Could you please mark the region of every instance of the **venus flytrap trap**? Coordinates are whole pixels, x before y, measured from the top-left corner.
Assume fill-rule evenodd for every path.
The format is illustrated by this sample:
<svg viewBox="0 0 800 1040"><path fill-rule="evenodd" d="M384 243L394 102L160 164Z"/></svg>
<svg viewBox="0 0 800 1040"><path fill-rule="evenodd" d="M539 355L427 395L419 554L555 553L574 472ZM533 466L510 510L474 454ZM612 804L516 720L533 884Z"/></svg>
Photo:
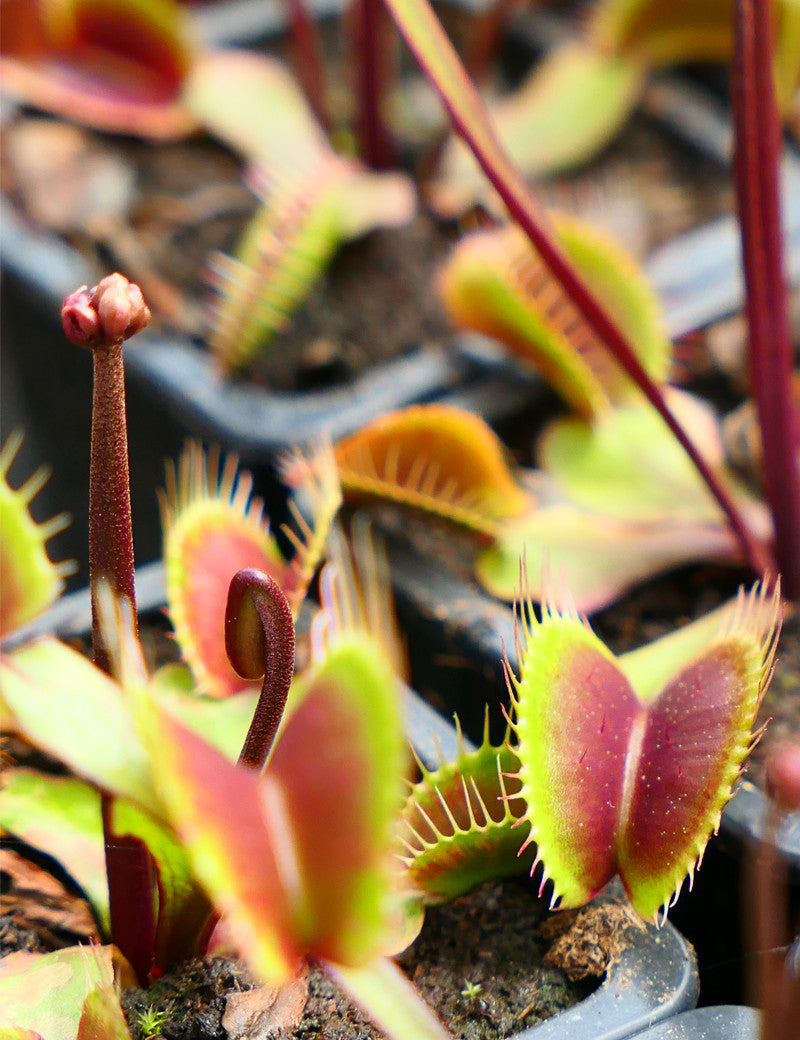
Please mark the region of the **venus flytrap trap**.
<svg viewBox="0 0 800 1040"><path fill-rule="evenodd" d="M662 919L688 875L690 881L758 734L750 731L769 679L780 620L780 597L758 585L721 611L634 653L616 659L572 606L560 611L548 600L538 621L523 585L517 628L517 673L507 667L511 695L510 736L506 743L494 749L485 737L481 748L432 773L426 771L411 792L403 813L403 858L414 894L425 905L463 892L462 884L515 873L537 873L540 895L547 885L551 904L563 908L583 906L618 873L635 910L648 921Z"/></svg>
<svg viewBox="0 0 800 1040"><path fill-rule="evenodd" d="M422 405L389 414L341 441L335 448L344 494L349 500L386 500L443 518L475 534L474 573L482 585L494 595L512 602L517 595L519 558L527 556L533 597L543 596L542 576L547 572L562 575L580 610L589 614L609 604L640 581L687 562L708 559L740 565L742 555L723 518L693 468L654 412L635 403L606 410L594 425L579 419L558 420L544 433L540 448L542 469L528 473L512 468L496 435L477 417L445 405ZM764 507L724 470L716 420L702 404L676 392L669 397L675 412L691 425L712 466L756 531L768 532L768 520Z"/></svg>
<svg viewBox="0 0 800 1040"><path fill-rule="evenodd" d="M210 283L216 294L209 345L220 366L228 373L239 371L287 325L340 246L378 227L396 227L408 223L416 210L416 197L409 177L397 172L375 173L354 158L336 154L290 75L276 60L262 56L220 52L198 65L187 83L187 101L209 129L248 158L253 165L249 180L263 204L242 236L234 257L218 254L211 258Z"/></svg>

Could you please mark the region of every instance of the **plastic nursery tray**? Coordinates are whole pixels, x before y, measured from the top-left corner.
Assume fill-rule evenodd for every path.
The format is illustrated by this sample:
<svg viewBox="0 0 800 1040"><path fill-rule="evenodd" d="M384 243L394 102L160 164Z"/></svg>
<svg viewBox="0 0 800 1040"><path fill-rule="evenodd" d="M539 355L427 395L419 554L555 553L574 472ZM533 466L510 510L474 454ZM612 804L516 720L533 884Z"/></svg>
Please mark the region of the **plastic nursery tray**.
<svg viewBox="0 0 800 1040"><path fill-rule="evenodd" d="M625 1040L652 1025L696 1006L699 988L696 960L692 948L671 923L659 929L652 926L631 933L630 944L608 971L599 988L578 1005L543 1023L509 1036L506 1040ZM444 758L454 758L459 746L459 737L454 727L412 690L406 688L404 695L408 736L422 762L432 770ZM86 634L90 625L90 593L85 589L64 597L47 613L17 633L3 647L7 649L37 635L52 633L67 638ZM137 607L140 614L160 608L165 602L163 564L156 562L136 569ZM622 899L621 885L613 881L604 894Z"/></svg>

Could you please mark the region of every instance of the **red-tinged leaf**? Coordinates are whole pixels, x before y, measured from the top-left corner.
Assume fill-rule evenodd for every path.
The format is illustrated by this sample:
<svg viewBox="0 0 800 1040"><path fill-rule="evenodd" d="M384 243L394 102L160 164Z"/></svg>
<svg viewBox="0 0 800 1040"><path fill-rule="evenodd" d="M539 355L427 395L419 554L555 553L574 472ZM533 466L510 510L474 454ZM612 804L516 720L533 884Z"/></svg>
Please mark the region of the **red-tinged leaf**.
<svg viewBox="0 0 800 1040"><path fill-rule="evenodd" d="M290 574L265 521L263 501L251 496L252 478L248 472L237 470L237 460L231 455L223 464L217 452L207 458L198 444L190 443L175 467L168 466L166 490L160 496L164 533L164 553L169 613L181 651L195 676L198 692L220 699L242 690L246 685L236 674L228 661L224 639L225 608L229 584L236 571L252 566L273 576L282 586L291 585Z"/></svg>
<svg viewBox="0 0 800 1040"><path fill-rule="evenodd" d="M267 767L267 776L274 780L290 825L301 890L295 922L296 934L311 955L347 965L363 965L392 944L395 909L390 900L392 877L391 853L396 813L401 803L405 747L401 729L399 693L396 677L378 649L365 638L347 634L337 637L325 657L299 685L300 702L281 731Z"/></svg>
<svg viewBox="0 0 800 1040"><path fill-rule="evenodd" d="M629 683L605 646L577 616L546 612L541 625L532 620L532 611L523 607L519 660L520 676L513 680L514 731L518 744L520 793L526 804L525 820L531 825L524 843L537 842L537 860L543 863L542 887L549 878L553 884L553 901L565 907L583 905L613 877L617 870L615 842L625 773L627 747L635 719L642 711Z"/></svg>
<svg viewBox="0 0 800 1040"><path fill-rule="evenodd" d="M294 858L288 835L275 832L275 817L268 805L280 795L279 785L250 769L237 766L152 703L142 702L139 709L146 742L152 756L155 782L166 813L183 842L195 874L219 912L228 917L233 940L256 973L266 981L280 986L292 976L304 952L295 935L292 917L294 891L286 892L285 875Z"/></svg>
<svg viewBox="0 0 800 1040"><path fill-rule="evenodd" d="M440 515L490 537L494 536L500 520L524 514L533 507L533 500L514 479L500 441L480 418L455 408L441 405L421 405L395 412L380 418L339 443L335 449L342 485L346 493L387 499L419 508Z"/></svg>
<svg viewBox="0 0 800 1040"><path fill-rule="evenodd" d="M0 637L6 636L40 614L56 600L63 588L63 579L73 568L67 564L53 564L48 557L46 546L48 539L68 525L68 516L62 514L43 524L34 523L28 507L49 476L45 468L37 470L20 488L12 489L8 483L8 472L22 443L22 435L18 430L8 438L0 451L0 528L2 535L0 542Z"/></svg>
<svg viewBox="0 0 800 1040"><path fill-rule="evenodd" d="M135 982L130 966L114 946L72 947L42 955L25 952L10 953L0 961L0 1002L4 1018L17 1026L40 1034L48 1040L88 1040L92 1037L115 1040L129 1037L117 994L116 986L132 986ZM102 994L105 1022L112 1031L100 1034L79 1031L87 999L93 994ZM88 1015L97 1021L96 1011L92 1011L93 999Z"/></svg>
<svg viewBox="0 0 800 1040"><path fill-rule="evenodd" d="M720 624L714 638L666 684L656 700L650 703L638 753L640 766L632 771L633 781L620 838L620 865L624 882L642 916L653 918L692 872L712 832L716 832L723 807L756 739L750 733L769 680L781 619L780 590L767 597L764 585L757 585L746 595L741 591L732 609L720 613ZM652 808L660 798L670 806L657 823Z"/></svg>
<svg viewBox="0 0 800 1040"><path fill-rule="evenodd" d="M152 860L157 896L153 959L157 968L162 969L193 953L198 953L212 909L193 875L188 855L173 831L160 820L128 800L118 798L113 801L111 817L115 836L125 839L133 838L143 843Z"/></svg>
<svg viewBox="0 0 800 1040"><path fill-rule="evenodd" d="M536 622L529 602L524 604L518 641L519 677L513 679L514 731L518 739L519 779L531 826L527 841L536 841L545 876L553 879L554 897L567 906L583 902L618 872L635 908L644 918L655 919L677 893L686 875L691 875L718 821L753 742L751 729L771 671L780 607L777 591L769 600L757 585L724 620L723 627L696 658L678 668L657 695L639 696L610 653L579 617L545 608L541 624Z"/></svg>
<svg viewBox="0 0 800 1040"><path fill-rule="evenodd" d="M69 0L56 4L41 0L10 0L4 4L3 54L0 60L0 82L6 91L32 105L98 129L164 139L187 134L197 123L179 100L181 86L193 56L184 13L173 0Z"/></svg>

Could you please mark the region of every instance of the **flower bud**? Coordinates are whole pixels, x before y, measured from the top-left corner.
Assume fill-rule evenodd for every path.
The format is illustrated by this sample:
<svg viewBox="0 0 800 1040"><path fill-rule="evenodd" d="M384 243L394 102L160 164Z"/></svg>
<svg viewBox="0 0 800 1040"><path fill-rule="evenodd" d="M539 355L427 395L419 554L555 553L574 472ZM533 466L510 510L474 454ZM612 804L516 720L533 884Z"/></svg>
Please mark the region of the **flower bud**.
<svg viewBox="0 0 800 1040"><path fill-rule="evenodd" d="M104 278L90 290L85 286L66 296L61 313L64 332L73 343L91 348L109 346L122 342L148 325L151 315L138 285L130 282L121 274L115 273Z"/></svg>

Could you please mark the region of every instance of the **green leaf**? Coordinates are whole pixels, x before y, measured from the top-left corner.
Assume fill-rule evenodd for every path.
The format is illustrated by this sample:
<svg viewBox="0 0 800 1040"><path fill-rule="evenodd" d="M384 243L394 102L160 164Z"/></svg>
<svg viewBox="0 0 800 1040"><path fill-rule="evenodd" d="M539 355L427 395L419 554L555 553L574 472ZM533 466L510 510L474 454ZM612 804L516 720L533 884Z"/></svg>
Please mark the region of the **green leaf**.
<svg viewBox="0 0 800 1040"><path fill-rule="evenodd" d="M183 101L208 130L248 160L264 167L276 175L301 176L310 172L331 151L324 133L300 89L284 65L275 59L250 50L207 51L195 61L184 86Z"/></svg>
<svg viewBox="0 0 800 1040"><path fill-rule="evenodd" d="M24 952L10 953L0 961L0 1001L4 1018L20 1028L32 1030L47 1040L89 1040L91 1034L81 1024L84 1014L96 1020L102 1003L103 1009L101 1017L106 1031L99 1035L110 1040L129 1040L129 1034L118 998L117 987L135 985L132 969L114 946L97 947L71 947L43 955Z"/></svg>
<svg viewBox="0 0 800 1040"><path fill-rule="evenodd" d="M525 558L530 579L530 594L536 601L544 598L549 583L568 589L580 612L591 614L612 602L641 581L687 563L710 560L739 562L739 547L724 525L679 523L672 519L657 523L626 523L604 515L580 510L563 503L541 508L518 520L505 523L493 545L481 551L475 562L476 577L492 595L512 602L518 593L520 560Z"/></svg>
<svg viewBox="0 0 800 1040"><path fill-rule="evenodd" d="M254 713L259 694L258 689L249 689L222 700L216 700L198 694L190 671L185 665L173 664L162 667L153 675L151 686L154 698L187 726L191 731L200 736L233 762L238 758Z"/></svg>
<svg viewBox="0 0 800 1040"><path fill-rule="evenodd" d="M121 687L82 655L52 637L42 637L0 658L0 694L14 718L14 728L33 744L68 765L73 772L114 793L131 798L144 806L156 808L157 804L150 777L148 758L138 736Z"/></svg>
<svg viewBox="0 0 800 1040"><path fill-rule="evenodd" d="M6 636L36 617L55 601L62 591L64 576L73 569L67 564L53 564L48 557L46 546L48 539L67 525L68 519L64 513L43 524L35 523L29 511L29 505L48 478L48 470L38 469L20 488L12 489L8 483L8 472L22 443L22 434L17 431L8 438L0 451L0 529L2 533L0 544L0 637Z"/></svg>
<svg viewBox="0 0 800 1040"><path fill-rule="evenodd" d="M586 416L606 411L609 404L640 397L634 383L616 363L564 289L518 227L511 225L470 234L454 247L441 274L440 288L452 321L460 327L478 331L500 340L522 359L534 365L570 405ZM558 240L580 275L603 302L629 341L636 344L637 357L653 379L664 382L672 356L657 298L633 258L586 223L562 214L552 214Z"/></svg>
<svg viewBox="0 0 800 1040"><path fill-rule="evenodd" d="M87 896L101 930L108 936L110 925L102 824L99 792L82 781L72 778L56 777L26 769L19 768L6 771L0 805L0 827L29 845L52 856L76 882Z"/></svg>
<svg viewBox="0 0 800 1040"><path fill-rule="evenodd" d="M537 453L541 466L556 480L570 500L579 506L623 521L656 522L668 519L707 523L721 523L721 511L688 457L655 409L643 403L619 407L590 423L572 418L557 420L548 426L537 447ZM722 466L722 450L717 419L710 407L699 399L671 390L669 402L682 424L693 430L693 437L709 464L719 470Z"/></svg>
<svg viewBox="0 0 800 1040"><path fill-rule="evenodd" d="M486 731L481 747L467 752L462 745L455 760L432 771L421 766L421 778L411 788L400 817L401 858L406 868L406 880L414 897L428 905L451 900L486 881L530 872L534 853L519 855L521 837L517 826L526 809L522 800L513 796L519 791L517 781L505 779L518 771L519 765L515 752L509 746L492 747Z"/></svg>
<svg viewBox="0 0 800 1040"><path fill-rule="evenodd" d="M361 967L347 967L337 964L325 964L325 970L344 991L350 994L353 999L390 1040L447 1040L452 1036L442 1025L401 970L391 961L382 959Z"/></svg>
<svg viewBox="0 0 800 1040"><path fill-rule="evenodd" d="M490 103L490 113L498 136L509 157L529 180L570 169L591 159L614 137L628 119L638 98L644 78L644 66L637 58L609 53L589 44L575 41L553 50L534 69L514 93ZM434 207L441 215L454 216L461 214L478 199L486 198L487 183L470 152L458 138L452 137L448 142L433 180L425 189Z"/></svg>

